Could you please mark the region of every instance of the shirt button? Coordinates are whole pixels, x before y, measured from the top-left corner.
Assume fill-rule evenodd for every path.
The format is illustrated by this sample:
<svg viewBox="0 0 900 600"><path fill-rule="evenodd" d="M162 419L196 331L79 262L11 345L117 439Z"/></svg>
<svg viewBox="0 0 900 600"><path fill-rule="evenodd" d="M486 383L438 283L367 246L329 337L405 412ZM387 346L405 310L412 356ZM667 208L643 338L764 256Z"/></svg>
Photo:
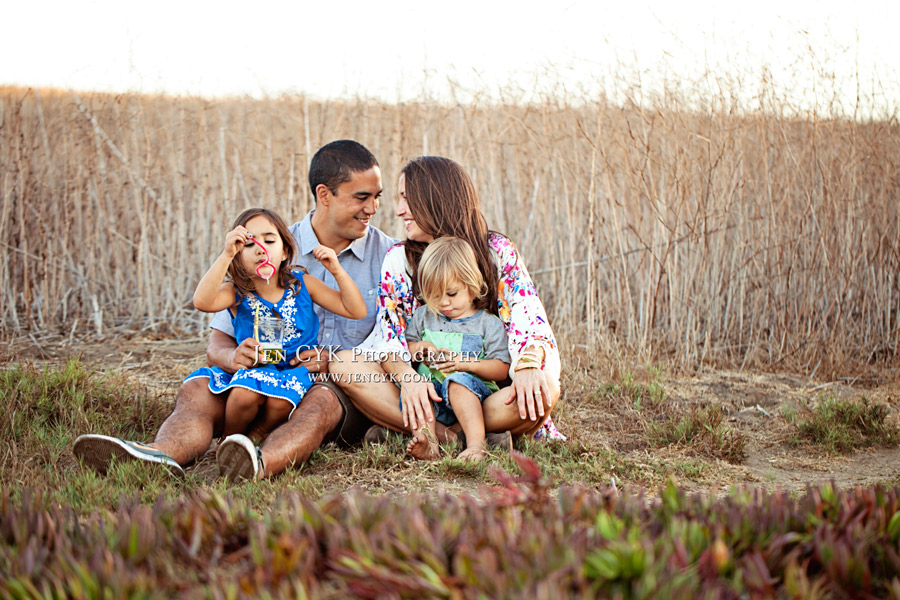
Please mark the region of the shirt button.
<svg viewBox="0 0 900 600"><path fill-rule="evenodd" d="M330 333L326 333L325 336L326 338L330 338Z"/></svg>

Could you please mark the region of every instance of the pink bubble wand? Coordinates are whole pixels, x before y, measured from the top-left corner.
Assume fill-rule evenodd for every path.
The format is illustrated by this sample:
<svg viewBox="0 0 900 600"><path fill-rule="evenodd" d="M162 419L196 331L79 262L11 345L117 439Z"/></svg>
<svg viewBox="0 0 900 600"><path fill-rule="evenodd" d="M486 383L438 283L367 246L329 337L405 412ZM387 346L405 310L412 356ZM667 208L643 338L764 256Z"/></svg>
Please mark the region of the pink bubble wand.
<svg viewBox="0 0 900 600"><path fill-rule="evenodd" d="M268 286L269 280L277 271L276 266L271 262L269 253L265 247L258 242L256 242L259 248L263 250L266 256L266 261L259 264L256 269L256 272L258 276L266 280ZM264 267L268 267L272 270L268 277L267 277L260 272ZM253 235L248 232L247 236L253 240Z"/></svg>

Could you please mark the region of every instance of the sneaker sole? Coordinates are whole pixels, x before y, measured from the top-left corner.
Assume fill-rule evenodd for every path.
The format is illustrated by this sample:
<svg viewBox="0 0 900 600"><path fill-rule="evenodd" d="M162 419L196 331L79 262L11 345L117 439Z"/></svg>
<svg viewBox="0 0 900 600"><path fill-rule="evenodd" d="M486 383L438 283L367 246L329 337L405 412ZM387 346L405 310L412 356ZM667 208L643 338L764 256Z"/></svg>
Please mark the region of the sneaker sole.
<svg viewBox="0 0 900 600"><path fill-rule="evenodd" d="M73 446L73 454L83 462L83 464L105 475L108 471L110 464L113 460L125 462L132 461L137 461L159 465L165 467L169 473L180 477L184 475L183 469L175 467L163 459L139 453L119 439L100 435L88 435L77 438Z"/></svg>
<svg viewBox="0 0 900 600"><path fill-rule="evenodd" d="M252 458L248 453L247 449L235 442L225 443L223 442L216 451L216 461L219 468L219 472L220 476L225 477L234 482L253 479L256 474Z"/></svg>

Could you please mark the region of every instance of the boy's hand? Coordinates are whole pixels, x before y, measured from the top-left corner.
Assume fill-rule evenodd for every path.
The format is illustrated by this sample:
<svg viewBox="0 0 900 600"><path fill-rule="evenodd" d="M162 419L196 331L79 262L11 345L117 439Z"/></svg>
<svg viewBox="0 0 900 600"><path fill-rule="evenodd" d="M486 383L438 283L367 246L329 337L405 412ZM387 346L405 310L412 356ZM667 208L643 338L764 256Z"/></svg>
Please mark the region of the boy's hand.
<svg viewBox="0 0 900 600"><path fill-rule="evenodd" d="M432 342L424 341L420 341L418 342L409 342L408 345L412 357L411 358L412 362L420 362L429 365L434 357L436 356L438 351Z"/></svg>
<svg viewBox="0 0 900 600"><path fill-rule="evenodd" d="M470 371L472 364L477 361L477 358L471 358L465 355L452 352L446 349L439 349L436 359L432 364L432 367L439 370L445 374L456 372L466 372Z"/></svg>
<svg viewBox="0 0 900 600"><path fill-rule="evenodd" d="M320 244L313 249L314 257L333 275L340 271L342 268L333 249Z"/></svg>
<svg viewBox="0 0 900 600"><path fill-rule="evenodd" d="M252 241L252 235L242 226L238 226L226 234L225 245L223 253L230 258L234 258L245 247L248 242Z"/></svg>

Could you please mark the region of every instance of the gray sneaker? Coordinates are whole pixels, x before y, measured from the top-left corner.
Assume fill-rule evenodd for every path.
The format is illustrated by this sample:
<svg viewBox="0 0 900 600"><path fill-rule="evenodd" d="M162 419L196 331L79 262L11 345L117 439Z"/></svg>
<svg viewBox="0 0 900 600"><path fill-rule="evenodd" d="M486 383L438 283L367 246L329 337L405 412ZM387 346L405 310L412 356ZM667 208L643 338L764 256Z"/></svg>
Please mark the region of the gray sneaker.
<svg viewBox="0 0 900 600"><path fill-rule="evenodd" d="M184 477L184 471L178 463L164 452L137 442L123 440L115 437L93 434L79 436L75 441L73 447L73 454L87 466L103 474L107 473L109 466L113 459L120 461L135 460L159 464L166 467L170 473L180 477Z"/></svg>
<svg viewBox="0 0 900 600"><path fill-rule="evenodd" d="M226 477L233 482L258 479L265 474L265 470L260 449L256 447L250 439L241 434L232 434L224 439L219 445L216 451L216 460L219 470L220 476Z"/></svg>

